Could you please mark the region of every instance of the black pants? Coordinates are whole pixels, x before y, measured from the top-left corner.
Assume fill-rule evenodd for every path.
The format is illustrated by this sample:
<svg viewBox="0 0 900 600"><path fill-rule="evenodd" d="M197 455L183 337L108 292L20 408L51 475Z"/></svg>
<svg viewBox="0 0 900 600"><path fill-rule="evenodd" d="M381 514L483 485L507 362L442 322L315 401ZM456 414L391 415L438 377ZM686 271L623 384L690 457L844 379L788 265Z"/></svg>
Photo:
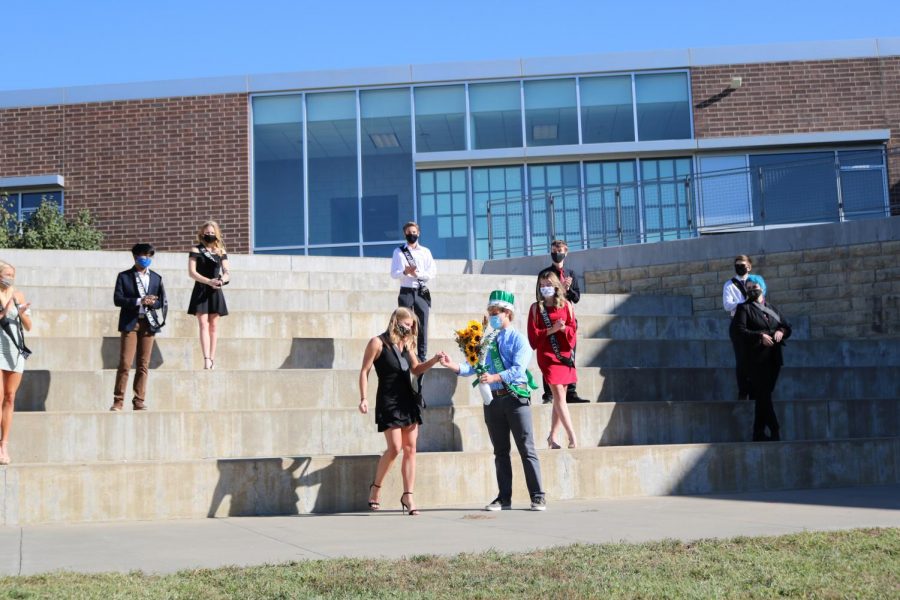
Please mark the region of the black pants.
<svg viewBox="0 0 900 600"><path fill-rule="evenodd" d="M744 341L737 337L732 337L731 340L735 358L735 370L738 393L738 397L742 399L750 395L750 385L745 358Z"/></svg>
<svg viewBox="0 0 900 600"><path fill-rule="evenodd" d="M532 416L530 404L524 404L513 394L492 399L491 404L484 406L484 418L494 451L496 475L499 491L498 496L503 503L511 502L512 492L512 470L510 454L511 449L510 434L512 435L522 462L527 487L531 498L544 495L541 485L541 471L534 444Z"/></svg>
<svg viewBox="0 0 900 600"><path fill-rule="evenodd" d="M398 299L398 306L412 309L419 322L419 330L417 342L417 357L420 362L425 362L427 355L427 341L428 319L430 307L426 301L418 294L416 288L401 287Z"/></svg>
<svg viewBox="0 0 900 600"><path fill-rule="evenodd" d="M779 426L772 399L772 395L780 370L780 365L763 363L751 366L749 370L750 374L750 396L755 402L755 407L753 429L753 441L761 441L766 439L765 429L768 427L771 439L780 439Z"/></svg>

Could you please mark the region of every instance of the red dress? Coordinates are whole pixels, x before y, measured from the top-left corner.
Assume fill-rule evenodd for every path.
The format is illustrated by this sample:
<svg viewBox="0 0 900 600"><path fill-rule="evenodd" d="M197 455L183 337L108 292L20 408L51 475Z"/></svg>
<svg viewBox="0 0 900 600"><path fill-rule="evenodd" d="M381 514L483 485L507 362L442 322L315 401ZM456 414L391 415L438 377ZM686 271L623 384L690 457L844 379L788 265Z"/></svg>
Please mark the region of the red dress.
<svg viewBox="0 0 900 600"><path fill-rule="evenodd" d="M527 329L529 344L536 350L537 361L545 382L552 385L566 385L577 382L576 369L561 363L554 352L539 306L535 302L529 310ZM568 301L564 307L546 309L552 326L558 319L566 323L566 329L555 334L558 344L561 356L570 357L576 341L577 325L571 305Z"/></svg>

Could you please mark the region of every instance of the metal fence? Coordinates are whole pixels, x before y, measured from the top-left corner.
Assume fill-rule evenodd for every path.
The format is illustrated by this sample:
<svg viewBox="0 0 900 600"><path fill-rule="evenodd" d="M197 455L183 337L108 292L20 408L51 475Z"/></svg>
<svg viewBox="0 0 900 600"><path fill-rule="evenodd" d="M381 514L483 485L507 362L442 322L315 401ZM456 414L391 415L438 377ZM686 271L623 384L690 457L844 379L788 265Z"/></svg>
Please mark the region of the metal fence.
<svg viewBox="0 0 900 600"><path fill-rule="evenodd" d="M705 172L681 177L646 180L627 184L558 189L546 194L496 198L487 203L488 258L502 258L547 253L552 239L565 239L571 249L593 248L690 238L705 234L890 216L887 176L887 158L900 159L900 154L879 149L820 153L814 158L774 164L752 164L743 168Z"/></svg>

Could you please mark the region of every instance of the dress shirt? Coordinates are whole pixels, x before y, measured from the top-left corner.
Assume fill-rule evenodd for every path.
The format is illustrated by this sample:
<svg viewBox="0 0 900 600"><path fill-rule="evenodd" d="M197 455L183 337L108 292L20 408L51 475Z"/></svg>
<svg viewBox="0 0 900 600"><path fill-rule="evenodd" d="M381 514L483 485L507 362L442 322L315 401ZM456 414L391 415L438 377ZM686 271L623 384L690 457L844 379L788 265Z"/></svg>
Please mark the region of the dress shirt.
<svg viewBox="0 0 900 600"><path fill-rule="evenodd" d="M724 310L734 316L737 306L743 303L746 299L740 290L730 278L725 284L723 288L723 304ZM742 277L737 278L746 283L746 281L749 274Z"/></svg>
<svg viewBox="0 0 900 600"><path fill-rule="evenodd" d="M135 272L140 280L144 290L146 293L149 289L150 281L149 273L149 269L145 269L143 272L135 271ZM142 305L142 298L137 298L136 303L140 308L139 314L142 315L146 313L146 307ZM140 293L140 290L137 291Z"/></svg>
<svg viewBox="0 0 900 600"><path fill-rule="evenodd" d="M525 336L510 325L500 331L495 340L497 344L502 363L507 369L500 374L503 383L497 382L489 384L492 390L504 389L504 384L523 384L527 383L526 369L531 360L532 350ZM476 373L475 368L466 363L461 363L459 375L465 377ZM485 357L486 366L489 373L496 374L489 350Z"/></svg>
<svg viewBox="0 0 900 600"><path fill-rule="evenodd" d="M395 248L393 253L391 269L391 276L392 278L401 280L401 287L418 288L419 286L418 279L426 282L434 278L436 274L436 267L435 262L429 249L420 244L414 248L410 247L409 250L415 261L416 265L416 277L410 277L404 274L404 270L408 265L405 255L400 248Z"/></svg>

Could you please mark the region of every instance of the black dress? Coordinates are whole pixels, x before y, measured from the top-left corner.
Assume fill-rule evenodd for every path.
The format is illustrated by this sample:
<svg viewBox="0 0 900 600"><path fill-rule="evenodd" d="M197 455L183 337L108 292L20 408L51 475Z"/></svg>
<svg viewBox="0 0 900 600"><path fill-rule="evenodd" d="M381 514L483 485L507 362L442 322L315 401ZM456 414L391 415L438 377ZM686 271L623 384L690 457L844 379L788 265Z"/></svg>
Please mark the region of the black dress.
<svg viewBox="0 0 900 600"><path fill-rule="evenodd" d="M228 314L223 291L199 282L195 282L187 312L192 315L201 314L216 314L223 316ZM227 259L227 253L219 257L211 252L212 259L208 258L202 251L202 246L198 244L188 255L196 260L196 269L199 274L208 278L218 278L221 274L221 261Z"/></svg>
<svg viewBox="0 0 900 600"><path fill-rule="evenodd" d="M373 363L378 377L378 385L376 395L375 418L379 433L391 428L410 426L415 423L422 424L421 412L414 399L409 367L410 355L405 347L399 357L387 334L381 334L380 338L383 346L380 355Z"/></svg>

